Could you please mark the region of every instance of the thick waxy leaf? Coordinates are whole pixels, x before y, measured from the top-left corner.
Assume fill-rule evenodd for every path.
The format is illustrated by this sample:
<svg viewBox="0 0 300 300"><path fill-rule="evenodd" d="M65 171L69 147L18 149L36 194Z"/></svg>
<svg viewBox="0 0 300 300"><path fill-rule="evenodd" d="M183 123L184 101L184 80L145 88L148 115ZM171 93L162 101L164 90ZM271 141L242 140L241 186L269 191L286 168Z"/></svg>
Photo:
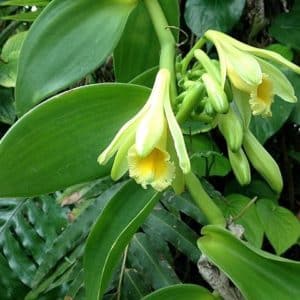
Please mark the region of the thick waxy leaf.
<svg viewBox="0 0 300 300"><path fill-rule="evenodd" d="M272 24L270 28L270 34L282 43L290 46L299 50L300 48L299 25L300 27L300 3L296 1L294 5L289 13L284 13L276 17Z"/></svg>
<svg viewBox="0 0 300 300"><path fill-rule="evenodd" d="M145 88L123 84L99 84L80 88L61 94L44 103L31 111L18 121L8 132L0 143L0 196L24 196L40 194L55 191L71 185L101 177L109 173L109 167L101 167L97 162L98 155L108 144L121 126L137 112L149 95L149 90ZM126 110L120 109L126 105Z"/></svg>
<svg viewBox="0 0 300 300"><path fill-rule="evenodd" d="M300 237L300 223L298 219L294 216L292 212L285 208L278 205L273 201L269 199L260 199L257 204L257 210L264 230L270 242L278 255L282 254L285 251L294 244L295 244Z"/></svg>
<svg viewBox="0 0 300 300"><path fill-rule="evenodd" d="M120 41L114 52L114 62L116 79L120 82L128 82L136 76L148 69L159 64L159 58L160 48L157 37L155 32L148 12L142 0L139 3L128 19L124 32ZM177 0L158 0L164 12L169 25L177 27L179 26L179 8ZM176 28L174 32L176 40L178 36L178 31ZM170 28L169 30L174 30Z"/></svg>
<svg viewBox="0 0 300 300"><path fill-rule="evenodd" d="M208 290L202 287L197 285L187 284L178 284L180 285L175 285L160 289L150 294L143 298L141 299L144 300L172 300L176 299L181 300L212 300L217 299L216 297L211 294Z"/></svg>
<svg viewBox="0 0 300 300"><path fill-rule="evenodd" d="M203 236L198 241L198 245L201 251L232 280L235 285L240 289L246 300L255 300L259 299L270 300L278 299L283 300L298 299L300 292L299 278L300 274L300 263L285 259L279 257L257 249L238 239L228 231L220 227L209 225L202 229Z"/></svg>
<svg viewBox="0 0 300 300"><path fill-rule="evenodd" d="M31 28L27 38L22 48L19 66L16 90L17 109L19 114L23 114L33 106L48 96L66 87L77 80L81 78L101 64L108 55L112 52L122 33L128 16L135 5L135 1L104 0L100 1L88 0L67 0L63 1L57 0L53 0L46 8Z"/></svg>
<svg viewBox="0 0 300 300"><path fill-rule="evenodd" d="M133 182L129 181L116 196L112 198L99 217L89 236L86 247L84 259L85 275L86 289L87 299L92 300L102 299L104 293L114 269L119 260L124 249L129 242L135 232L143 222L154 206L158 199L156 193L150 189L144 190Z"/></svg>
<svg viewBox="0 0 300 300"><path fill-rule="evenodd" d="M189 0L186 2L185 13L185 20L187 24L194 34L195 34L199 37L203 35L206 30L210 29L214 29L225 32L229 31L235 24L239 19L243 11L245 4L245 0L200 0Z"/></svg>

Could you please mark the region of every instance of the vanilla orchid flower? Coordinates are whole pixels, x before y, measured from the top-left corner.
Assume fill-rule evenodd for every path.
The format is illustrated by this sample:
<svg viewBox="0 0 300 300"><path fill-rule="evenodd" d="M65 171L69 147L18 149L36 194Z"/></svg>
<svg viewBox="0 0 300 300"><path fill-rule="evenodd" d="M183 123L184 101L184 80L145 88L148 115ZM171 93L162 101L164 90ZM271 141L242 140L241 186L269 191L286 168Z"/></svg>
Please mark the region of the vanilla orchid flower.
<svg viewBox="0 0 300 300"><path fill-rule="evenodd" d="M178 164L181 172L185 174L190 172L190 163L181 130L176 120L171 107L169 94L170 84L170 72L166 69L160 69L156 76L155 82L151 93L144 107L130 120L124 124L110 144L98 157L99 164L105 164L116 154L111 173L111 177L116 181L125 174L129 169L129 176L145 188L150 184L156 191L162 191L172 184L178 171L174 162L178 160ZM176 151L177 158L171 157L168 150L168 145L171 141Z"/></svg>
<svg viewBox="0 0 300 300"><path fill-rule="evenodd" d="M221 73L221 84L224 88L226 77L227 76L234 87L249 94L249 102L253 115L271 116L271 106L275 95L277 95L287 102L293 103L297 101L293 87L285 75L275 66L268 61L278 63L300 74L300 67L290 62L278 54L272 51L256 48L238 41L223 33L212 30L208 30L205 35L216 47L219 56Z"/></svg>

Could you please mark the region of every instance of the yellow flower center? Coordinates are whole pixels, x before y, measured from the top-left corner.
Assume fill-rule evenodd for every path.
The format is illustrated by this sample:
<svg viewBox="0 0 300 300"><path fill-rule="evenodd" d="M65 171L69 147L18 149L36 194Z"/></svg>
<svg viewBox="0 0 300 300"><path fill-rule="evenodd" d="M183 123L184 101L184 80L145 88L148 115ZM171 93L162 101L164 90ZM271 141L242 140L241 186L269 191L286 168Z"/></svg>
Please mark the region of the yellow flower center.
<svg viewBox="0 0 300 300"><path fill-rule="evenodd" d="M140 157L137 153L135 145L133 145L128 152L128 157L129 175L136 180L136 182L146 188L148 184L152 186L155 190L159 191L163 190L170 185L175 176L175 169L174 165L170 160L170 155L166 151L156 148L153 149L150 154L145 157Z"/></svg>
<svg viewBox="0 0 300 300"><path fill-rule="evenodd" d="M263 74L262 81L257 87L254 91L251 92L250 97L250 101L249 101L253 115L257 115L261 114L263 116L270 116L272 115L271 110L271 106L273 101L274 95L273 83L272 82L266 74Z"/></svg>

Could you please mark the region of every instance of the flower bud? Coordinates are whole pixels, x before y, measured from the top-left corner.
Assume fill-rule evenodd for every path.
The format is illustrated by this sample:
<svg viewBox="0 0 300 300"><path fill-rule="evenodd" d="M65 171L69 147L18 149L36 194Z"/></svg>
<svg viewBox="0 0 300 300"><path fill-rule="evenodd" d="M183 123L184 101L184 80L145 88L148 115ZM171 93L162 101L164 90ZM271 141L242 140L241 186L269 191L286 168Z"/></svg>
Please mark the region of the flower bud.
<svg viewBox="0 0 300 300"><path fill-rule="evenodd" d="M215 111L219 113L225 113L228 111L229 107L227 97L224 91L220 85L210 74L206 73L202 76L202 79L206 88L208 96Z"/></svg>
<svg viewBox="0 0 300 300"><path fill-rule="evenodd" d="M251 179L251 175L250 166L247 157L241 147L237 152L232 152L228 146L228 154L231 166L234 174L236 178L240 185L246 185L250 183Z"/></svg>
<svg viewBox="0 0 300 300"><path fill-rule="evenodd" d="M239 150L242 144L243 138L243 129L242 124L240 119L233 109L230 106L228 113L226 114L221 114L217 117L219 118L218 125L219 129L224 137L229 148L232 152L235 152Z"/></svg>
<svg viewBox="0 0 300 300"><path fill-rule="evenodd" d="M283 186L283 182L280 170L277 164L270 154L268 153L251 132L248 129L244 134L243 146L248 157L248 158L253 166L268 183L272 189L278 193L282 191Z"/></svg>

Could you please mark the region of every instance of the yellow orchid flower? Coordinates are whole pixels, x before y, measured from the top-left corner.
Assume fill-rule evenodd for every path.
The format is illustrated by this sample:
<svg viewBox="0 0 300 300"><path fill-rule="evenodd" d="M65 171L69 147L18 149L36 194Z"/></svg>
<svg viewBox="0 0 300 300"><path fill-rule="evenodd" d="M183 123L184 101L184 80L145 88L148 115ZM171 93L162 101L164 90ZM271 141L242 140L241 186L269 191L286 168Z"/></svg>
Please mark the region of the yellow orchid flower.
<svg viewBox="0 0 300 300"><path fill-rule="evenodd" d="M129 175L145 188L150 185L158 191L162 191L173 183L175 178L177 161L182 173L187 174L190 170L190 163L181 130L176 120L171 107L169 95L170 81L170 72L166 69L160 69L156 76L155 82L151 93L144 107L130 120L121 128L108 147L102 152L98 158L99 164L106 164L111 157L117 152L111 172L111 177L116 181L129 170ZM168 151L168 140L171 135L176 152L177 158L172 158Z"/></svg>
<svg viewBox="0 0 300 300"><path fill-rule="evenodd" d="M221 84L224 88L226 77L227 76L234 87L249 94L249 101L253 115L260 114L264 116L271 116L271 105L276 94L287 102L293 103L297 101L293 87L285 75L276 67L267 61L272 61L283 65L300 74L300 67L290 62L278 54L272 51L256 48L240 42L225 34L214 30L208 30L205 35L216 47L219 56L221 73Z"/></svg>

